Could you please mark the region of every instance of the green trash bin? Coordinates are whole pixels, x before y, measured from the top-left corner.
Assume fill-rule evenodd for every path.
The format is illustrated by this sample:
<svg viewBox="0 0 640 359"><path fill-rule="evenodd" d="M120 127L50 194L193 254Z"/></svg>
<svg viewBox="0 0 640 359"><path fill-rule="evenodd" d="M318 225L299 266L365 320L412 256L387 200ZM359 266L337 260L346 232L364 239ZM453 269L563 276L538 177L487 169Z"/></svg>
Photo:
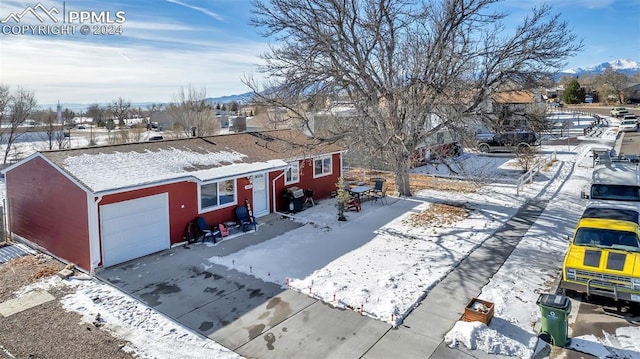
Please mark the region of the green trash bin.
<svg viewBox="0 0 640 359"><path fill-rule="evenodd" d="M548 335L551 343L556 346L560 347L564 347L568 344L570 340L568 337L568 317L571 311L571 303L568 297L562 295L546 294L541 294L538 299L537 303L541 311L541 324L540 335Z"/></svg>

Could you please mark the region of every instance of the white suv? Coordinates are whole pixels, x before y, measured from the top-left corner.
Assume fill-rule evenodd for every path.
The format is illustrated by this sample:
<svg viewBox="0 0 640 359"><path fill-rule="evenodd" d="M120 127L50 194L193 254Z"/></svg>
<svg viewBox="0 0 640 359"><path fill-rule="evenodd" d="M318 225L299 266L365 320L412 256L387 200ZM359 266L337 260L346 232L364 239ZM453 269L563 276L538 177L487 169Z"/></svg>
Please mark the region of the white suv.
<svg viewBox="0 0 640 359"><path fill-rule="evenodd" d="M633 132L638 130L638 124L637 119L630 119L626 118L622 120L620 124L619 129L621 132Z"/></svg>

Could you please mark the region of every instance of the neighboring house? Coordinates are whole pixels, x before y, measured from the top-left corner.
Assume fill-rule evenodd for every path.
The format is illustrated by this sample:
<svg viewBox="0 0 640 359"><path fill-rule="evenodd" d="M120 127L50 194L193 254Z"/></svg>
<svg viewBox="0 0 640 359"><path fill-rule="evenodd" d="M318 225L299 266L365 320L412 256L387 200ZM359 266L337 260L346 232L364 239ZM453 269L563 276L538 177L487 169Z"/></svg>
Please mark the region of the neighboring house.
<svg viewBox="0 0 640 359"><path fill-rule="evenodd" d="M546 110L546 105L543 100L543 96L532 92L519 90L520 91L507 91L494 93L491 97L490 112L497 116L497 122L503 129L507 130L517 128L530 128L528 115L543 115Z"/></svg>
<svg viewBox="0 0 640 359"><path fill-rule="evenodd" d="M497 113L506 108L512 113L517 114L524 114L531 110L536 104L542 103L542 97L536 95L532 92L528 91L506 91L504 92L498 92L493 94L492 97L493 113Z"/></svg>
<svg viewBox="0 0 640 359"><path fill-rule="evenodd" d="M91 273L102 267L107 267L165 249L182 242L186 226L200 215L211 225L235 219L235 208L249 201L256 217L285 209L288 205L283 195L287 187L311 188L316 198L329 197L342 172L342 149L335 145L318 145L315 140L299 132L288 130L275 130L204 137L63 150L38 152L4 170L10 231L13 237L46 251Z"/></svg>

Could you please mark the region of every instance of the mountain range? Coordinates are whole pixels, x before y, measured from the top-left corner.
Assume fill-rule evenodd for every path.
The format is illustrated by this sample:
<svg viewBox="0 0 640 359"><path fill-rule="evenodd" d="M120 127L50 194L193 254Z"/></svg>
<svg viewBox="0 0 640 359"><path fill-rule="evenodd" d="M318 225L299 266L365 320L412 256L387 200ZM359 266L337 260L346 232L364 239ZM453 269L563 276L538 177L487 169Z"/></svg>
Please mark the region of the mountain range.
<svg viewBox="0 0 640 359"><path fill-rule="evenodd" d="M219 103L224 104L236 101L240 103L247 101L251 95L251 91L247 93L208 98L205 99L208 103L214 105ZM77 112L80 111L85 111L92 104L74 103L60 103L61 107ZM155 104L166 106L169 103L151 102L131 102L131 108L141 108L146 110L150 105ZM55 111L57 107L57 104L41 104L37 107L44 110L51 109ZM110 103L97 103L101 107L106 107L110 106Z"/></svg>
<svg viewBox="0 0 640 359"><path fill-rule="evenodd" d="M603 73L606 69L610 68L616 71L629 75L636 73L640 73L640 62L628 59L620 59L608 62L605 62L595 66L571 68L559 72L558 77L567 76L594 75Z"/></svg>
<svg viewBox="0 0 640 359"><path fill-rule="evenodd" d="M606 62L593 66L572 68L560 71L556 76L556 80L564 76L570 76L593 75L600 74L608 68L630 75L640 72L640 62L628 59L613 60L615 61ZM252 93L248 92L247 93L223 96L219 97L208 98L205 100L211 104L228 103L235 101L241 103L248 101ZM67 108L74 111L84 111L90 104L66 103L61 103L62 108ZM145 109L153 102L140 102L131 104L133 108L141 108ZM46 109L50 108L55 110L57 104L43 104L38 108ZM108 103L101 103L100 106L108 106Z"/></svg>

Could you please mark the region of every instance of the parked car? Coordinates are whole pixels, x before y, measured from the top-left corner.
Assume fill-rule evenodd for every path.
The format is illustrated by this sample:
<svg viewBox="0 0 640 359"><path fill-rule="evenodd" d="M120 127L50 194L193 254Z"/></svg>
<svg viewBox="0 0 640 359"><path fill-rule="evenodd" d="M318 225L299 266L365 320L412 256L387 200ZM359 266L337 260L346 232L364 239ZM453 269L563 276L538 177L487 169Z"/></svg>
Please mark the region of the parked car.
<svg viewBox="0 0 640 359"><path fill-rule="evenodd" d="M156 136L152 136L148 138L148 141L159 141L163 140L163 136L159 135L154 135Z"/></svg>
<svg viewBox="0 0 640 359"><path fill-rule="evenodd" d="M635 120L637 121L638 119L636 115L634 114L627 114L623 116L623 120Z"/></svg>
<svg viewBox="0 0 640 359"><path fill-rule="evenodd" d="M498 152L510 152L533 146L539 145L539 139L535 132L529 131L513 131L497 134L479 134L477 138L478 142L478 150L483 153Z"/></svg>
<svg viewBox="0 0 640 359"><path fill-rule="evenodd" d="M637 119L626 119L626 118L621 121L619 128L619 131L624 132L634 132L638 130L638 126Z"/></svg>
<svg viewBox="0 0 640 359"><path fill-rule="evenodd" d="M612 117L622 117L627 114L628 114L628 110L624 107L616 107L611 109L610 113Z"/></svg>

